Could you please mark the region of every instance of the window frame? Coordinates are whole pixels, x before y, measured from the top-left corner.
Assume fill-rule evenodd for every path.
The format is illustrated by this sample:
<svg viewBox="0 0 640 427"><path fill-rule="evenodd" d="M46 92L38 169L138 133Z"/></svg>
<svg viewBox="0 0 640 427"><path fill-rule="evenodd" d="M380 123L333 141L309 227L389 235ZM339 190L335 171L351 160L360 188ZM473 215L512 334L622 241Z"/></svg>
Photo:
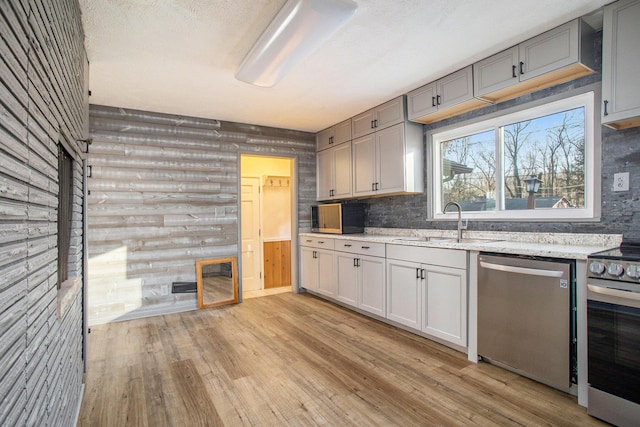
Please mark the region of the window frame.
<svg viewBox="0 0 640 427"><path fill-rule="evenodd" d="M60 142L58 145L58 199L57 222L58 273L57 286L60 290L64 282L71 279L69 262L71 258L70 254L73 231L73 211L74 189L74 158Z"/></svg>
<svg viewBox="0 0 640 427"><path fill-rule="evenodd" d="M496 172L496 211L463 211L463 216L468 220L563 221L569 220L580 221L598 221L600 214L600 192L595 190L600 188L600 132L595 132L600 125L599 115L595 115L595 106L599 104L600 93L594 84L578 90L520 105L516 107L444 128L436 129L427 133L428 153L428 162L431 170L428 177L430 183L430 220L449 220L457 218L457 212L442 213L442 200L440 143L446 141L482 132L493 130L495 134ZM503 204L503 173L504 157L499 137L500 127L580 107L585 107L585 204L584 208L560 209L505 210Z"/></svg>

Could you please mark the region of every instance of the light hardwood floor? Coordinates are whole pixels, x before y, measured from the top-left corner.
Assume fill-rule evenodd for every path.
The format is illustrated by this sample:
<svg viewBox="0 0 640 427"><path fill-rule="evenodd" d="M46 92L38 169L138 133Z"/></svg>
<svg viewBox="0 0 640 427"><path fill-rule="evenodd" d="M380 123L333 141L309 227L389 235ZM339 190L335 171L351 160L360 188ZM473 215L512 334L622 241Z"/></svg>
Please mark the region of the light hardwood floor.
<svg viewBox="0 0 640 427"><path fill-rule="evenodd" d="M588 416L573 397L491 365L469 363L465 355L425 339L360 315L309 295L285 293L261 298L249 299L240 305L160 316L92 327L89 337L89 357L85 393L79 421L80 426L321 426L540 425L584 426L603 424Z"/></svg>

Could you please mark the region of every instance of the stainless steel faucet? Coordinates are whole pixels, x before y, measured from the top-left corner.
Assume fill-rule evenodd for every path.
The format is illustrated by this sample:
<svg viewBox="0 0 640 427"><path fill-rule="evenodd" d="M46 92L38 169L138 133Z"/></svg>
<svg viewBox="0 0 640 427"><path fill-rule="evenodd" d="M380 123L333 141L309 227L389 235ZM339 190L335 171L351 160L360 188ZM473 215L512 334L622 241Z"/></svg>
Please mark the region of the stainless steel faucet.
<svg viewBox="0 0 640 427"><path fill-rule="evenodd" d="M457 241L459 244L462 240L462 230L467 228L462 226L461 210L462 211L460 204L456 202L448 202L445 206L442 213L446 213L447 209L452 205L456 207L457 209L458 216L457 229Z"/></svg>

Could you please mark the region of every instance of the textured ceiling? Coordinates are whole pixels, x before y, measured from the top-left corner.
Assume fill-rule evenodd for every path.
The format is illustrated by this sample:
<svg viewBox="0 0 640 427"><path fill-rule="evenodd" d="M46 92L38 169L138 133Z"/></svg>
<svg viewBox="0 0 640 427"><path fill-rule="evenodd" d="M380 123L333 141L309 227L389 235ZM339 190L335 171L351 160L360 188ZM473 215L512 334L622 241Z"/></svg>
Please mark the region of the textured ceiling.
<svg viewBox="0 0 640 427"><path fill-rule="evenodd" d="M246 53L283 4L285 0L80 0L90 67L90 103L310 131L315 132L572 19L596 10L612 0L357 0L358 10L353 18L314 54L301 63L274 88L258 88L236 80L234 74Z"/></svg>

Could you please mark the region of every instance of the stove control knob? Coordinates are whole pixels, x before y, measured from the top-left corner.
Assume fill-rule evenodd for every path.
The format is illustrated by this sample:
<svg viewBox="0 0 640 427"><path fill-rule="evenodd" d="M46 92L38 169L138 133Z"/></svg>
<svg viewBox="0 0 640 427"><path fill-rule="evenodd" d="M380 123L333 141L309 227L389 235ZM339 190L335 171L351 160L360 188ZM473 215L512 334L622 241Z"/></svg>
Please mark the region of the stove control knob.
<svg viewBox="0 0 640 427"><path fill-rule="evenodd" d="M607 269L607 273L612 276L617 277L621 276L624 272L624 269L622 265L617 263L610 263Z"/></svg>
<svg viewBox="0 0 640 427"><path fill-rule="evenodd" d="M627 276L631 278L638 279L640 279L640 267L637 265L629 265L626 270Z"/></svg>
<svg viewBox="0 0 640 427"><path fill-rule="evenodd" d="M589 266L589 270L591 273L598 274L602 274L604 273L606 268L604 264L600 262L594 261L592 261Z"/></svg>

